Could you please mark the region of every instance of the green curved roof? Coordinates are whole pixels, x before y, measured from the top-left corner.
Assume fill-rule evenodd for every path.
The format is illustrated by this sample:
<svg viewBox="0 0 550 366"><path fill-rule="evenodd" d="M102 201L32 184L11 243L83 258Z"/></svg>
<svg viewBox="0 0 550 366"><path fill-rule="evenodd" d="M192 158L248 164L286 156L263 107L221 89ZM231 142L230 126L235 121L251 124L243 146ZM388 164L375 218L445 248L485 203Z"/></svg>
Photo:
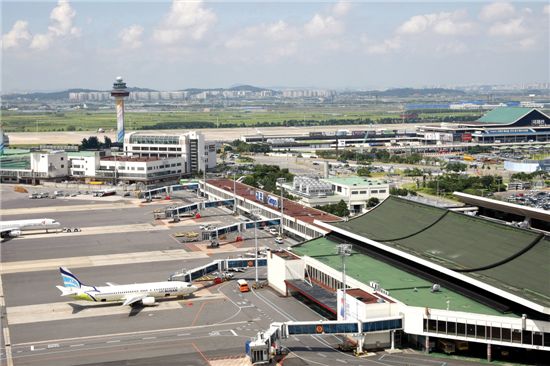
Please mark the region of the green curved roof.
<svg viewBox="0 0 550 366"><path fill-rule="evenodd" d="M483 116L476 121L478 122L493 124L511 124L533 110L533 108L517 107L500 107L492 110L488 112Z"/></svg>
<svg viewBox="0 0 550 366"><path fill-rule="evenodd" d="M550 263L550 242L542 234L439 208L401 198L391 196L376 208L361 216L346 222L333 223L332 226L378 242L455 271L461 271L465 275L481 281L546 307L550 307Z"/></svg>

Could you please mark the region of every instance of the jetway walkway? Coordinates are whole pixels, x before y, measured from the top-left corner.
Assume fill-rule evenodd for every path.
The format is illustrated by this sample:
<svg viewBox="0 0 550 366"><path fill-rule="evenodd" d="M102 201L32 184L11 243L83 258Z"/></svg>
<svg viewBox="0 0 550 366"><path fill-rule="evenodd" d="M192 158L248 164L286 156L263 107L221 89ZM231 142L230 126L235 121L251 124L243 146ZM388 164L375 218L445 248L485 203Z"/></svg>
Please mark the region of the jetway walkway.
<svg viewBox="0 0 550 366"><path fill-rule="evenodd" d="M259 364L270 363L273 357L282 352L281 340L291 336L328 334L358 336L358 347L362 352L363 342L363 336L369 333L393 331L403 329L403 318L400 316L390 316L392 317L376 318L360 321L306 321L302 322L298 321L280 322L272 323L267 331L258 333L256 339L247 342L245 346L246 353L250 358L253 364Z"/></svg>
<svg viewBox="0 0 550 366"><path fill-rule="evenodd" d="M202 266L187 270L180 271L173 274L169 277L169 281L178 281L193 282L199 278L215 272L222 272L234 268L254 268L255 258L237 258L235 259L224 259L216 260ZM263 267L267 266L267 258L258 258L258 267Z"/></svg>
<svg viewBox="0 0 550 366"><path fill-rule="evenodd" d="M161 187L148 190L143 192L143 197L151 200L153 196L163 194L167 196L171 195L174 192L186 190L199 190L199 183L187 183L185 184L181 184L166 186Z"/></svg>
<svg viewBox="0 0 550 366"><path fill-rule="evenodd" d="M248 230L253 229L255 225L259 229L263 229L267 227L280 225L280 219L271 219L267 220L261 220L242 223L237 223L204 231L202 238L204 240L209 240L217 238L221 236L233 233L239 233Z"/></svg>
<svg viewBox="0 0 550 366"><path fill-rule="evenodd" d="M207 208L218 207L223 207L221 206L229 207L233 207L234 201L232 198L227 200L222 200L202 202L195 203L181 206L177 207L170 207L165 210L165 218L179 216L190 212L194 212L194 211L198 212Z"/></svg>

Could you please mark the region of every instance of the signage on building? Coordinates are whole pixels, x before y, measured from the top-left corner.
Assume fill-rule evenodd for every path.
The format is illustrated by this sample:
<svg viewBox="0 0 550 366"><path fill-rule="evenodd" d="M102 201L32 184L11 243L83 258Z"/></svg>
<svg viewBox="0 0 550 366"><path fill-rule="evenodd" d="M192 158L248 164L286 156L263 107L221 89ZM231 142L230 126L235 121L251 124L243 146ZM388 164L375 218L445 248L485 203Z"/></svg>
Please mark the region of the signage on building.
<svg viewBox="0 0 550 366"><path fill-rule="evenodd" d="M279 199L277 197L269 195L267 200L267 204L271 206L278 207L279 207Z"/></svg>
<svg viewBox="0 0 550 366"><path fill-rule="evenodd" d="M535 119L531 120L531 125L536 126L541 126L546 125L546 121L543 119Z"/></svg>
<svg viewBox="0 0 550 366"><path fill-rule="evenodd" d="M264 200L264 193L260 191L256 191L255 196L256 196L256 200L263 202Z"/></svg>

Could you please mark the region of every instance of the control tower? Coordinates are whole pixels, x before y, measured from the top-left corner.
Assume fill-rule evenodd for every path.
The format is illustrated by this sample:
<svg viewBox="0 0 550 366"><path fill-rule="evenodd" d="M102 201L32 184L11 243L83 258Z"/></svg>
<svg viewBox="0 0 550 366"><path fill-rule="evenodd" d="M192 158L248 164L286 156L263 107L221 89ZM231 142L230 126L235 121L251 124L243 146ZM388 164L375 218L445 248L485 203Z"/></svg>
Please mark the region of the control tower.
<svg viewBox="0 0 550 366"><path fill-rule="evenodd" d="M115 99L117 119L117 143L123 143L124 139L125 130L124 129L124 98L130 95L127 89L126 84L119 75L114 83L112 88L111 94Z"/></svg>

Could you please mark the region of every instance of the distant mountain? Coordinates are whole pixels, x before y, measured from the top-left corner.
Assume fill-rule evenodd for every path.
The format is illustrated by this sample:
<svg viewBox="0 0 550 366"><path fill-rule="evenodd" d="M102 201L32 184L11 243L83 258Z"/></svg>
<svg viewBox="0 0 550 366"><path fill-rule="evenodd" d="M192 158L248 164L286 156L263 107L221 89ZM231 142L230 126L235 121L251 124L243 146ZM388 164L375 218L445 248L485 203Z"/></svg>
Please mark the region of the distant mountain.
<svg viewBox="0 0 550 366"><path fill-rule="evenodd" d="M237 85L226 90L235 91L245 91L258 92L264 90L269 90L265 88L261 88L249 85Z"/></svg>
<svg viewBox="0 0 550 366"><path fill-rule="evenodd" d="M192 94L196 94L207 91L216 91L220 92L225 91L245 91L256 92L264 90L271 90L267 88L262 88L249 85L236 85L238 86L233 86L229 88L189 88L181 90L179 91L184 91L189 93Z"/></svg>

